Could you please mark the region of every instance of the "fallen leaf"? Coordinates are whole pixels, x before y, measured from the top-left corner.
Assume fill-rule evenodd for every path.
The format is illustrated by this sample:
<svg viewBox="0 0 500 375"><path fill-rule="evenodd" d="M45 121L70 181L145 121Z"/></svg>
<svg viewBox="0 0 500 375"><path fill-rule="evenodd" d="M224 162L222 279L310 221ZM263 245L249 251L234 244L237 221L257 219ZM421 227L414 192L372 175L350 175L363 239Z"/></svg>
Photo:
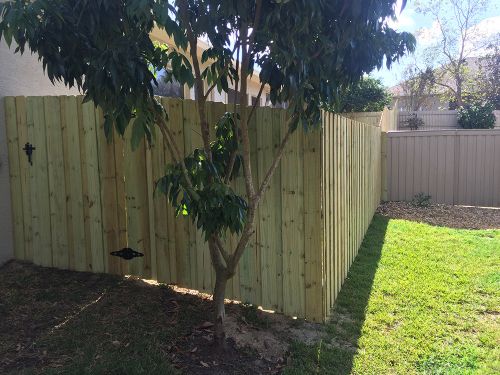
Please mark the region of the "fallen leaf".
<svg viewBox="0 0 500 375"><path fill-rule="evenodd" d="M203 323L199 326L196 328L203 329L209 328L214 326L215 325L211 322L207 321Z"/></svg>

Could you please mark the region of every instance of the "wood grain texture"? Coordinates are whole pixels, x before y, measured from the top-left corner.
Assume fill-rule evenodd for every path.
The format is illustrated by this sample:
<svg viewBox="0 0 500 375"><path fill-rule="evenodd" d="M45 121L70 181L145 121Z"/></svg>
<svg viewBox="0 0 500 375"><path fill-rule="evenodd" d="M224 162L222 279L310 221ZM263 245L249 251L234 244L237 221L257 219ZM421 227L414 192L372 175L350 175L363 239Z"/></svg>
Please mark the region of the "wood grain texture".
<svg viewBox="0 0 500 375"><path fill-rule="evenodd" d="M5 118L7 137L7 144L10 163L9 167L13 224L14 252L15 257L22 260L26 259L25 250L24 219L21 168L21 163L26 162L28 157L23 158L20 154L19 150L23 148L23 144L19 142L16 112L16 102L14 97L5 98Z"/></svg>

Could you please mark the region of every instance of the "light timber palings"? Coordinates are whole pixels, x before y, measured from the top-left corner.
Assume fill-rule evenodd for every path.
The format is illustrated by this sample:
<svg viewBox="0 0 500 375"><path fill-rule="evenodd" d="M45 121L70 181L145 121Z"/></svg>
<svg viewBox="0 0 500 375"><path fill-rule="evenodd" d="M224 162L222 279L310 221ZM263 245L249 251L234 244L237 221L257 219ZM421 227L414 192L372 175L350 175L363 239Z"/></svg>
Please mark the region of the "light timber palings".
<svg viewBox="0 0 500 375"><path fill-rule="evenodd" d="M7 135L7 143L9 158L10 187L13 223L14 251L15 258L23 260L26 259L25 250L24 220L23 213L23 201L20 163L24 161L19 154L19 149L23 149L23 145L18 142L18 125L16 121L16 105L14 97L7 97L5 100L5 115Z"/></svg>
<svg viewBox="0 0 500 375"><path fill-rule="evenodd" d="M19 173L21 186L22 200L23 231L24 237L24 249L23 258L18 258L28 261L33 261L33 238L32 223L31 200L31 188L30 184L31 180L31 171L32 169L23 149L25 144L33 140L28 133L28 128L27 124L28 120L28 114L26 98L22 96L15 97L16 116L16 120L18 136L18 147L17 151L19 156ZM33 123L32 117L29 121ZM33 114L31 110L29 114Z"/></svg>
<svg viewBox="0 0 500 375"><path fill-rule="evenodd" d="M250 240L246 250L249 256L249 281L251 286L250 301L257 306L262 305L262 287L261 264L260 232L258 223L260 215L260 204L257 208L255 216L255 232ZM257 189L259 185L259 179L258 158L257 154L259 146L258 143L257 133L260 129L258 129L257 119L256 113L254 113L248 124L249 131L250 147L251 165L253 181L255 189ZM247 107L247 113L249 113L252 107Z"/></svg>
<svg viewBox="0 0 500 375"><path fill-rule="evenodd" d="M148 267L149 261L145 259L151 257L150 248L149 213L146 162L146 141L143 139L135 150L132 149L131 141L133 125L132 123L127 129L125 133L124 167L125 182L127 224L128 246L134 250L143 253L144 257L137 257L128 261L130 273L134 275L146 277L150 270Z"/></svg>
<svg viewBox="0 0 500 375"><path fill-rule="evenodd" d="M276 272L277 262L277 247L276 238L278 237L274 223L275 212L272 212L275 208L273 204L276 198L276 192L277 188L274 178L266 192L265 192L261 202L258 219L259 233L259 241L261 261L260 260L262 280L262 306L267 309L276 310L277 306L273 306L277 300ZM274 150L273 127L272 109L268 108L259 108L255 114L258 126L257 137L258 144L257 149L258 167L259 171L264 171L268 169Z"/></svg>
<svg viewBox="0 0 500 375"><path fill-rule="evenodd" d="M72 96L60 96L62 141L64 158L65 186L66 186L66 214L68 241L68 261L70 269L81 270L85 270L86 241L85 237L81 166L78 113L76 97Z"/></svg>
<svg viewBox="0 0 500 375"><path fill-rule="evenodd" d="M28 105L32 105L33 117L33 139L36 140L36 150L33 154L33 166L31 186L36 186L36 189L31 189L31 202L33 219L32 223L33 227L33 243L38 245L34 249L33 260L35 264L52 267L52 247L49 196L49 184L47 158L46 129L43 97L34 97L28 101Z"/></svg>
<svg viewBox="0 0 500 375"><path fill-rule="evenodd" d="M106 139L104 129L104 117L101 109L97 108L95 112L95 116L97 136L97 141L99 160L99 170L102 217L103 233L103 242L104 244L103 251L105 272L115 274L121 274L120 259L109 254L120 249L119 244L118 206L117 191L115 152L115 148L114 144Z"/></svg>
<svg viewBox="0 0 500 375"><path fill-rule="evenodd" d="M99 158L97 144L97 134L95 118L95 108L93 102L82 103L83 135L83 145L85 152L85 170L82 172L86 174L87 182L86 190L87 196L83 204L87 204L88 211L89 239L87 239L90 243L90 257L89 266L93 272L104 272L103 236L102 217L99 170Z"/></svg>
<svg viewBox="0 0 500 375"><path fill-rule="evenodd" d="M305 302L305 316L314 321L323 322L322 305L323 271L322 266L322 245L321 236L322 232L321 217L321 134L319 130L315 129L303 135L303 147L304 199L304 272Z"/></svg>

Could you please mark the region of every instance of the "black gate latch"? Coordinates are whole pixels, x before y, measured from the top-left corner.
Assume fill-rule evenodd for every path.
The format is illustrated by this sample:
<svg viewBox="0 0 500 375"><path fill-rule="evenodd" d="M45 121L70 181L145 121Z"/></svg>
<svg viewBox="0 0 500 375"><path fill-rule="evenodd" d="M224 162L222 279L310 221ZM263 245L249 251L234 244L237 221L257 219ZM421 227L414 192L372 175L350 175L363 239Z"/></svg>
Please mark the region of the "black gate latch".
<svg viewBox="0 0 500 375"><path fill-rule="evenodd" d="M111 255L116 256L122 258L126 260L130 260L136 257L142 257L145 255L130 248L126 247L118 251L114 251L110 253Z"/></svg>
<svg viewBox="0 0 500 375"><path fill-rule="evenodd" d="M28 157L28 162L29 160L30 165L33 165L32 160L32 155L34 150L36 150L36 147L33 147L33 145L31 143L27 142L24 147L23 149Z"/></svg>

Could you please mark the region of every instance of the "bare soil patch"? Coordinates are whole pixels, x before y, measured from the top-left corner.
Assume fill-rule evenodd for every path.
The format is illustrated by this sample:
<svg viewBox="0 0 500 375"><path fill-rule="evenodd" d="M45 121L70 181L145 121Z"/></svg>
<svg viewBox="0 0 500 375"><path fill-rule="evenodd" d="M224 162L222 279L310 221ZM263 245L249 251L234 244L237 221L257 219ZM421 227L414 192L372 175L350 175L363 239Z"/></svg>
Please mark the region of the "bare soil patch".
<svg viewBox="0 0 500 375"><path fill-rule="evenodd" d="M485 208L465 206L457 206L438 204L433 204L427 207L419 207L407 202L385 202L377 208L377 213L387 217L428 223L432 225L462 229L500 229L500 209L496 208Z"/></svg>
<svg viewBox="0 0 500 375"><path fill-rule="evenodd" d="M0 268L0 374L15 374L25 371L36 374L43 373L121 373L119 368L125 368L128 374L141 373L155 374L176 373L199 374L279 374L286 364L289 353L289 346L294 340L310 344L316 343L325 335L322 326L291 319L279 314L270 314L250 306L233 303L227 303L227 328L228 344L224 352L212 346L211 296L171 286L154 284L137 279L45 268L19 262L11 262Z"/></svg>

